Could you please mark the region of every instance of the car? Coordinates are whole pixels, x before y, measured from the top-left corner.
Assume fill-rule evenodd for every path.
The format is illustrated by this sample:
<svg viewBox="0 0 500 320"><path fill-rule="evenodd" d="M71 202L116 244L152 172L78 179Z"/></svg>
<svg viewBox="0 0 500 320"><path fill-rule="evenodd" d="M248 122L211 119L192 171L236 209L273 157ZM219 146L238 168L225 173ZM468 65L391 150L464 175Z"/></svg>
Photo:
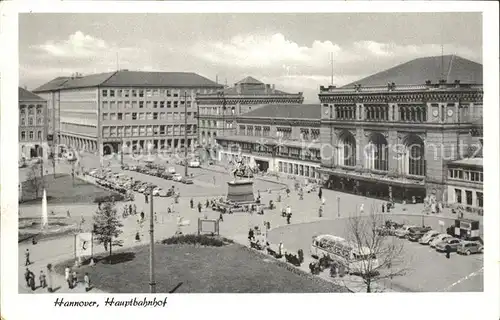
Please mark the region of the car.
<svg viewBox="0 0 500 320"><path fill-rule="evenodd" d="M418 227L414 228L411 228L409 233L408 233L407 237L409 241L416 242L427 233L430 229L430 227Z"/></svg>
<svg viewBox="0 0 500 320"><path fill-rule="evenodd" d="M185 177L184 176L181 180L182 183L187 184L192 184L194 183L193 180Z"/></svg>
<svg viewBox="0 0 500 320"><path fill-rule="evenodd" d="M462 254L469 255L472 253L483 253L484 247L479 241L462 241L460 245L457 248L457 253Z"/></svg>
<svg viewBox="0 0 500 320"><path fill-rule="evenodd" d="M164 191L160 188L158 187L157 187L153 189L153 195L155 196L159 196L160 192Z"/></svg>
<svg viewBox="0 0 500 320"><path fill-rule="evenodd" d="M189 167L194 168L199 168L201 165L199 161L195 160L189 162Z"/></svg>
<svg viewBox="0 0 500 320"><path fill-rule="evenodd" d="M169 167L167 172L171 174L176 174L176 170L175 167Z"/></svg>
<svg viewBox="0 0 500 320"><path fill-rule="evenodd" d="M437 235L436 237L429 242L430 247L435 248L436 245L441 242L445 240L446 239L451 238L453 237L448 234L442 234L444 233Z"/></svg>
<svg viewBox="0 0 500 320"><path fill-rule="evenodd" d="M431 230L426 233L419 239L419 243L423 245L429 245L430 241L440 234L441 233L435 230Z"/></svg>
<svg viewBox="0 0 500 320"><path fill-rule="evenodd" d="M170 197L172 195L171 190L167 190L161 189L160 190L156 196L163 197Z"/></svg>
<svg viewBox="0 0 500 320"><path fill-rule="evenodd" d="M181 182L182 180L182 175L181 175L177 173L175 173L172 178L173 181Z"/></svg>
<svg viewBox="0 0 500 320"><path fill-rule="evenodd" d="M451 237L449 237L442 241L437 243L435 246L436 251L443 252L448 250L449 247L450 251L457 251L458 246L461 244L461 240L457 238Z"/></svg>
<svg viewBox="0 0 500 320"><path fill-rule="evenodd" d="M411 228L415 228L417 226L411 225L405 225L399 229L395 231L395 235L399 238L405 238L408 234L409 233Z"/></svg>
<svg viewBox="0 0 500 320"><path fill-rule="evenodd" d="M162 178L166 180L171 180L173 177L173 175L167 172L163 172L161 175Z"/></svg>

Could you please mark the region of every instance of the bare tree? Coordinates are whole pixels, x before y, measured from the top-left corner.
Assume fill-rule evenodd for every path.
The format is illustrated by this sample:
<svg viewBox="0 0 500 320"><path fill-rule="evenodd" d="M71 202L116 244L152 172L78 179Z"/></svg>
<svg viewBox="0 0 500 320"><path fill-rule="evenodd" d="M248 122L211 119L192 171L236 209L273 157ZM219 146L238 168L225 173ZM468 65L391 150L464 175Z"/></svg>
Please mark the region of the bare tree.
<svg viewBox="0 0 500 320"><path fill-rule="evenodd" d="M122 232L121 228L123 225L119 219L115 206L115 202L104 202L94 216L94 232L95 238L99 244L104 244L105 250L109 245L109 256L111 257L112 253L112 249L113 245L121 246L123 241L116 240L112 240L117 238Z"/></svg>
<svg viewBox="0 0 500 320"><path fill-rule="evenodd" d="M386 237L376 230L384 225L384 215L377 213L373 206L368 215L357 215L349 217L347 225L348 240L355 248L359 249L361 255L365 257L372 257L376 259L367 259L361 260L359 273L367 293L379 291L383 291L383 289L375 289L374 284L384 282L391 280L395 277L404 275L411 270L407 266L410 261L405 261L404 252L404 242L394 237Z"/></svg>
<svg viewBox="0 0 500 320"><path fill-rule="evenodd" d="M43 179L41 174L41 170L42 170L39 164L33 164L33 165L29 167L29 169L27 173L26 186L26 190L31 193L35 193L35 199L38 199L40 193L43 188Z"/></svg>

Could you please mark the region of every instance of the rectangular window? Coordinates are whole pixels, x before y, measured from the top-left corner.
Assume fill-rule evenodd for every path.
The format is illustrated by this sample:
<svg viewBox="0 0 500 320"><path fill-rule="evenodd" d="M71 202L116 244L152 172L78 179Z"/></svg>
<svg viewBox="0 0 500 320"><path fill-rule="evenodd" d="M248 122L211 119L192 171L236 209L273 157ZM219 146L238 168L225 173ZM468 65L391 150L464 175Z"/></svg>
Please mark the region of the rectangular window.
<svg viewBox="0 0 500 320"><path fill-rule="evenodd" d="M131 90L132 97L137 97L137 91L134 89Z"/></svg>
<svg viewBox="0 0 500 320"><path fill-rule="evenodd" d="M115 90L109 90L110 97L115 97Z"/></svg>
<svg viewBox="0 0 500 320"><path fill-rule="evenodd" d="M139 113L139 120L145 120L145 113Z"/></svg>
<svg viewBox="0 0 500 320"><path fill-rule="evenodd" d="M123 116L122 118L123 114L122 113L118 113L117 116L117 120L123 120Z"/></svg>
<svg viewBox="0 0 500 320"><path fill-rule="evenodd" d="M104 110L108 110L109 108L109 103L107 101L103 101L102 104L102 106Z"/></svg>
<svg viewBox="0 0 500 320"><path fill-rule="evenodd" d="M159 90L158 89L154 89L153 92L153 96L159 96Z"/></svg>
<svg viewBox="0 0 500 320"><path fill-rule="evenodd" d="M160 101L160 108L164 108L165 106L165 101Z"/></svg>
<svg viewBox="0 0 500 320"><path fill-rule="evenodd" d="M472 191L466 190L466 204L470 206L472 206L473 202L473 200Z"/></svg>
<svg viewBox="0 0 500 320"><path fill-rule="evenodd" d="M124 103L123 101L118 101L117 105L118 109L119 110L123 109Z"/></svg>
<svg viewBox="0 0 500 320"><path fill-rule="evenodd" d="M21 118L21 125L24 126L25 124L25 118Z"/></svg>
<svg viewBox="0 0 500 320"><path fill-rule="evenodd" d="M102 90L102 95L103 97L107 97L108 95L108 90Z"/></svg>
<svg viewBox="0 0 500 320"><path fill-rule="evenodd" d="M121 89L120 89L118 90L117 91L117 97L122 97L122 93L123 94Z"/></svg>
<svg viewBox="0 0 500 320"><path fill-rule="evenodd" d="M144 97L144 90L139 90L139 97Z"/></svg>
<svg viewBox="0 0 500 320"><path fill-rule="evenodd" d="M42 139L42 132L41 131L37 131L37 139L40 140Z"/></svg>
<svg viewBox="0 0 500 320"><path fill-rule="evenodd" d="M107 113L103 113L103 120L109 120L109 114Z"/></svg>
<svg viewBox="0 0 500 320"><path fill-rule="evenodd" d="M128 108L132 108L137 109L138 105L138 102L136 101L132 101L132 103L131 105L129 101L126 101L125 103L125 107Z"/></svg>
<svg viewBox="0 0 500 320"><path fill-rule="evenodd" d="M159 113L155 112L153 114L153 120L158 120L158 114Z"/></svg>
<svg viewBox="0 0 500 320"><path fill-rule="evenodd" d="M137 120L137 113L135 112L133 113L132 114L132 120Z"/></svg>
<svg viewBox="0 0 500 320"><path fill-rule="evenodd" d="M174 101L173 107L176 108L178 107L178 101Z"/></svg>
<svg viewBox="0 0 500 320"><path fill-rule="evenodd" d="M461 202L462 204L462 190L460 189L455 189L455 197L456 203L460 204Z"/></svg>
<svg viewBox="0 0 500 320"><path fill-rule="evenodd" d="M115 101L111 101L110 104L110 109L112 110L116 110L116 102Z"/></svg>
<svg viewBox="0 0 500 320"><path fill-rule="evenodd" d="M139 134L139 128L136 126L135 125L132 129L133 136L138 136Z"/></svg>
<svg viewBox="0 0 500 320"><path fill-rule="evenodd" d="M117 134L119 137L123 136L123 127L118 127L117 130Z"/></svg>
<svg viewBox="0 0 500 320"><path fill-rule="evenodd" d="M161 112L160 115L160 120L165 120L166 118L166 113L165 112Z"/></svg>
<svg viewBox="0 0 500 320"><path fill-rule="evenodd" d="M27 132L23 131L21 133L21 140L26 140L26 133Z"/></svg>
<svg viewBox="0 0 500 320"><path fill-rule="evenodd" d="M139 108L143 108L144 106L144 101L139 101Z"/></svg>
<svg viewBox="0 0 500 320"><path fill-rule="evenodd" d="M151 108L152 106L152 101L147 101L146 103L147 105L146 106L147 108Z"/></svg>
<svg viewBox="0 0 500 320"><path fill-rule="evenodd" d="M151 97L152 95L152 90L150 89L146 89L146 97Z"/></svg>
<svg viewBox="0 0 500 320"><path fill-rule="evenodd" d="M131 113L127 112L126 114L125 112L125 120L131 120Z"/></svg>
<svg viewBox="0 0 500 320"><path fill-rule="evenodd" d="M171 108L171 101L167 101L167 108Z"/></svg>
<svg viewBox="0 0 500 320"><path fill-rule="evenodd" d="M129 90L127 89L125 89L123 93L124 93L124 97L128 98L129 96Z"/></svg>
<svg viewBox="0 0 500 320"><path fill-rule="evenodd" d="M483 206L483 193L481 192L476 192L476 196L477 206L478 207L482 208Z"/></svg>
<svg viewBox="0 0 500 320"><path fill-rule="evenodd" d="M164 135L165 133L165 125L161 125L160 128L160 135Z"/></svg>
<svg viewBox="0 0 500 320"><path fill-rule="evenodd" d="M178 93L174 93L173 96L174 97L178 97L180 95Z"/></svg>
<svg viewBox="0 0 500 320"><path fill-rule="evenodd" d="M153 104L153 108L157 108L158 106L158 101L154 101Z"/></svg>

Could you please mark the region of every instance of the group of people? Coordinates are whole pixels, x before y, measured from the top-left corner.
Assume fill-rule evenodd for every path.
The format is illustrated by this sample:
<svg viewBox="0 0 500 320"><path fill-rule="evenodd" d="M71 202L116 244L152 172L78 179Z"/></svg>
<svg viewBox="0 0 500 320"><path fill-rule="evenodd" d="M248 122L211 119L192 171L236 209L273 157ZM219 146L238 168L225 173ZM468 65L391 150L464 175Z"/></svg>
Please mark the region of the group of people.
<svg viewBox="0 0 500 320"><path fill-rule="evenodd" d="M136 215L137 213L137 208L135 204L125 204L123 208L123 210L122 217L125 218L129 216L130 215Z"/></svg>
<svg viewBox="0 0 500 320"><path fill-rule="evenodd" d="M76 271L74 269L73 272L69 266L65 268L65 279L68 285L68 289L73 289L77 287L78 281L78 276ZM85 291L87 292L91 289L90 284L90 278L87 271L86 273L85 271L84 277Z"/></svg>

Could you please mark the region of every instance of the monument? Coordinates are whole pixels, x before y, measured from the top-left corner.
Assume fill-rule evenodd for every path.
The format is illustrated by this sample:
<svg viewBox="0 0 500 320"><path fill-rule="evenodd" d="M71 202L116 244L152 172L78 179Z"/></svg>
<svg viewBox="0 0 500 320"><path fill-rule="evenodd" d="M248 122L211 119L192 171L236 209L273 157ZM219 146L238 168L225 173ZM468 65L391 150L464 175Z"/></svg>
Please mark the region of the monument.
<svg viewBox="0 0 500 320"><path fill-rule="evenodd" d="M253 171L251 167L243 163L243 161L239 160L232 171L232 173L234 180L228 182L227 200L236 204L252 203L255 201L254 197L253 186L253 182L250 177L253 177Z"/></svg>
<svg viewBox="0 0 500 320"><path fill-rule="evenodd" d="M48 215L47 200L46 191L44 188L43 192L42 205L42 217L41 228L44 229L48 228Z"/></svg>

